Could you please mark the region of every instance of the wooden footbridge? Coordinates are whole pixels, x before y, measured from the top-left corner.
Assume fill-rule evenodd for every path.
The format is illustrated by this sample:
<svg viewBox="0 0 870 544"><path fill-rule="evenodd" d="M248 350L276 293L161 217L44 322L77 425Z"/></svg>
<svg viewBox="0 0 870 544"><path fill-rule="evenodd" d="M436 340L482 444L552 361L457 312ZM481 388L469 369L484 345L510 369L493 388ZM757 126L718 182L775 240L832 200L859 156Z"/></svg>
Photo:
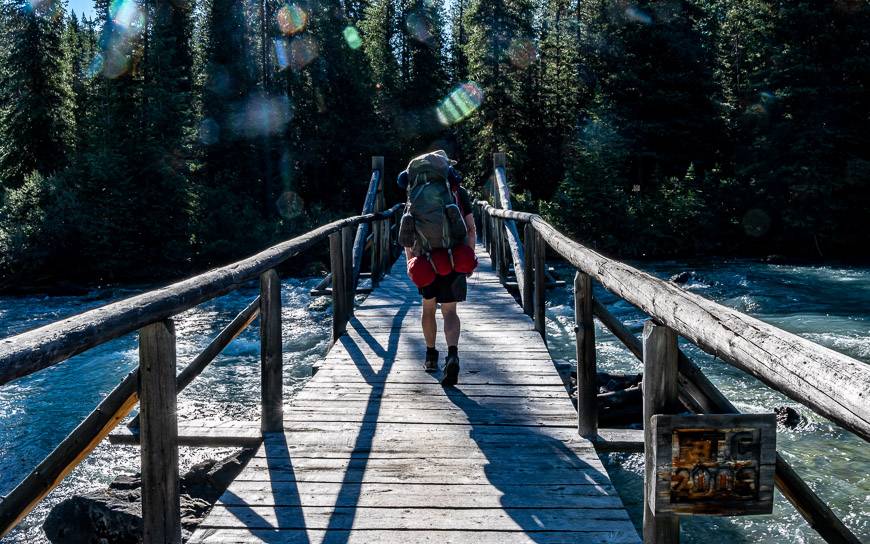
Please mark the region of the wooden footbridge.
<svg viewBox="0 0 870 544"><path fill-rule="evenodd" d="M0 535L5 535L103 439L141 445L144 542L181 542L178 473L178 445L254 447L257 452L188 541L197 543L422 542L637 542L641 541L597 454L608 451L646 451L648 490L655 489L656 448L650 424L642 431L597 428L594 317L644 363L644 421L673 412L736 414L735 408L676 346L679 335L864 438L870 440L870 366L702 298L601 255L564 236L538 216L511 210L504 156L496 154L490 201L479 201L475 213L480 228L479 269L469 280L469 300L462 305L461 380L456 388L441 388L437 375L422 371L421 303L394 242L399 205L387 209L383 194L383 161L376 157L362 214L325 225L237 263L0 341L0 385L58 363L114 338L138 331L140 363L56 449L0 503ZM311 247L329 241L332 274L316 291L333 297L333 345L302 392L289 399L283 395L281 302L277 266ZM261 417L259 421L176 421L176 396L246 327L258 319L261 341ZM576 267L577 407L573 404L547 350L545 309L548 249ZM174 315L258 279L261 293L195 358L176 374ZM827 542L860 542L781 457L770 452L775 485ZM650 315L642 338L635 337L592 296L593 279ZM676 542L679 538L679 516L655 511L646 499L642 535L645 542ZM139 415L122 428L117 427L138 403ZM371 288L357 288L362 277L371 278ZM369 295L359 304L354 297L360 291Z"/></svg>

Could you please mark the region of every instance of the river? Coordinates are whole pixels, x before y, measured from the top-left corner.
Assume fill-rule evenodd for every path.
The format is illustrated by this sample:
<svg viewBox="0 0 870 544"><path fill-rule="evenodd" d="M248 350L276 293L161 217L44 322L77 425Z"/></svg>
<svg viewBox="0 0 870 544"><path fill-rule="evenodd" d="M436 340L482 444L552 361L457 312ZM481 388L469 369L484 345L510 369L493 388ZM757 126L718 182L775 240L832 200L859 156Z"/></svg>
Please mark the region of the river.
<svg viewBox="0 0 870 544"><path fill-rule="evenodd" d="M772 265L746 260L711 260L700 262L642 262L638 266L663 279L682 271L694 272L685 288L870 364L870 268ZM0 496L9 492L63 437L67 435L136 364L136 335L128 335L46 370L0 387ZM779 428L777 438L780 452L861 539L870 542L870 445L775 392L756 380L688 345L682 346L741 411L769 412L776 406L792 406L806 419L794 430ZM238 337L179 398L179 418L257 419L259 387L259 342L256 325ZM326 352L330 330L330 311L317 309L308 293L319 279L285 279L282 284L285 364L285 395L290 398L306 383L312 364ZM731 518L698 517L683 520L683 542L700 543L714 536L727 543L816 543L822 541L778 492L773 515ZM40 526L51 506L71 495L106 486L116 474L138 471L138 450L102 443L3 543L47 543ZM97 289L85 297L0 297L0 339L138 293L140 288ZM176 322L179 367L187 362L258 293L253 285L179 315ZM574 361L571 271L564 267L558 270L569 286L548 293L548 336L553 357ZM643 461L639 454L609 454L604 461L636 525L641 519ZM613 372L641 372L641 364L596 324L599 370ZM642 327L643 315L632 307L597 288L596 295L638 335ZM182 471L199 460L232 451L181 448Z"/></svg>

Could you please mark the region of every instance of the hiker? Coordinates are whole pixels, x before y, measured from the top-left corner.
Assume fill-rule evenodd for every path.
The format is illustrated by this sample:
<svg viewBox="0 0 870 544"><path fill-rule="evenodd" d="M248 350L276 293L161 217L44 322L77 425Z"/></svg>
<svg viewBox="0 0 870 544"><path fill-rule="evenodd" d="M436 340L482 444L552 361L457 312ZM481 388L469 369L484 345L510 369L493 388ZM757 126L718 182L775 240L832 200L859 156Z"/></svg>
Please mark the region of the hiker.
<svg viewBox="0 0 870 544"><path fill-rule="evenodd" d="M422 329L427 348L423 368L428 372L438 371L439 353L436 349L437 324L435 316L437 303L441 305L446 343L448 347L441 385L452 386L458 382L459 366L458 348L460 333L460 319L457 312L457 304L466 300L467 288L466 277L472 273L477 264L474 250L476 231L469 194L461 184L462 176L453 166L456 162L448 157L443 149L411 159L407 169L398 176L398 186L407 190L408 197L404 215L400 224L399 243L404 246L408 264L408 273L422 297Z"/></svg>

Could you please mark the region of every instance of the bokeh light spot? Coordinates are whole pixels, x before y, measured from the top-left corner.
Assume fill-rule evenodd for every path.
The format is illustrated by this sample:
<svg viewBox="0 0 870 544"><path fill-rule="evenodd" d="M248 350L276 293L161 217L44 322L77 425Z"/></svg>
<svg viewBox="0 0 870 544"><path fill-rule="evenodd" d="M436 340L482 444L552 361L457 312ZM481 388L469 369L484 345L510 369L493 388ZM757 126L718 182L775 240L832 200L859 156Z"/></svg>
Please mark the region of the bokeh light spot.
<svg viewBox="0 0 870 544"><path fill-rule="evenodd" d="M214 119L207 117L200 122L199 133L199 138L201 143L205 145L213 145L219 141L220 131L220 126Z"/></svg>
<svg viewBox="0 0 870 544"><path fill-rule="evenodd" d="M362 40L357 29L354 26L350 25L343 30L343 36L349 47L354 50L359 48L362 44Z"/></svg>
<svg viewBox="0 0 870 544"><path fill-rule="evenodd" d="M625 9L626 18L630 21L646 25L652 24L653 20L652 15L645 10L635 6L631 6Z"/></svg>
<svg viewBox="0 0 870 544"><path fill-rule="evenodd" d="M426 16L416 12L412 12L406 16L406 27L411 37L417 41L426 45L431 46L435 46L435 36L429 20Z"/></svg>
<svg viewBox="0 0 870 544"><path fill-rule="evenodd" d="M744 216L742 221L742 225L746 234L752 237L761 237L767 233L771 224L771 220L768 214L762 210L755 208L747 211Z"/></svg>
<svg viewBox="0 0 870 544"><path fill-rule="evenodd" d="M484 97L484 93L476 83L472 82L468 82L459 85L437 106L436 111L439 121L444 125L451 125L459 122L467 118L476 110L480 107Z"/></svg>
<svg viewBox="0 0 870 544"><path fill-rule="evenodd" d="M533 42L529 40L518 40L512 42L508 49L508 57L511 63L515 66L522 69L526 68L536 61L538 57L538 53L537 48Z"/></svg>
<svg viewBox="0 0 870 544"><path fill-rule="evenodd" d="M253 138L276 134L283 130L292 117L292 111L289 99L285 96L274 96L256 95L240 105L233 114L231 118L232 132L236 137Z"/></svg>
<svg viewBox="0 0 870 544"><path fill-rule="evenodd" d="M303 199L296 193L292 191L286 191L281 194L276 202L276 206L279 214L285 219L289 220L298 217L302 214L304 207Z"/></svg>
<svg viewBox="0 0 870 544"><path fill-rule="evenodd" d="M286 35L294 35L304 30L308 23L308 13L301 7L298 4L293 3L286 4L279 9L277 13L277 19L278 25L282 33Z"/></svg>
<svg viewBox="0 0 870 544"><path fill-rule="evenodd" d="M298 71L309 64L319 56L319 49L318 44L314 38L307 35L292 38L290 45L290 50L289 63L291 68Z"/></svg>

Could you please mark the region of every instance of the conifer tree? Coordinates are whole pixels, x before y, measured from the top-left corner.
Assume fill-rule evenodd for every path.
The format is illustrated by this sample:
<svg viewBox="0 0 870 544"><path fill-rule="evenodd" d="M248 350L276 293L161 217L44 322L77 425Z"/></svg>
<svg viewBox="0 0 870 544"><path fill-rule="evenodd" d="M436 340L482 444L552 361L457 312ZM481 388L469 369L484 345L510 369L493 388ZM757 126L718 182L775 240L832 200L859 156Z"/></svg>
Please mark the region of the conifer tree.
<svg viewBox="0 0 870 544"><path fill-rule="evenodd" d="M1 5L4 30L2 53L4 57L0 61L0 187L17 188L34 171L46 176L58 171L69 162L75 132L69 60L64 47L65 10L60 0L48 0L37 4L22 0L3 0Z"/></svg>
<svg viewBox="0 0 870 544"><path fill-rule="evenodd" d="M263 99L259 91L253 53L248 37L244 6L235 0L211 0L206 14L204 57L204 80L199 135L202 165L198 173L197 206L195 210L196 234L203 257L211 263L223 262L237 256L241 247L255 248L264 244L268 230L260 204L264 188L257 173L260 136L245 123L249 115Z"/></svg>

